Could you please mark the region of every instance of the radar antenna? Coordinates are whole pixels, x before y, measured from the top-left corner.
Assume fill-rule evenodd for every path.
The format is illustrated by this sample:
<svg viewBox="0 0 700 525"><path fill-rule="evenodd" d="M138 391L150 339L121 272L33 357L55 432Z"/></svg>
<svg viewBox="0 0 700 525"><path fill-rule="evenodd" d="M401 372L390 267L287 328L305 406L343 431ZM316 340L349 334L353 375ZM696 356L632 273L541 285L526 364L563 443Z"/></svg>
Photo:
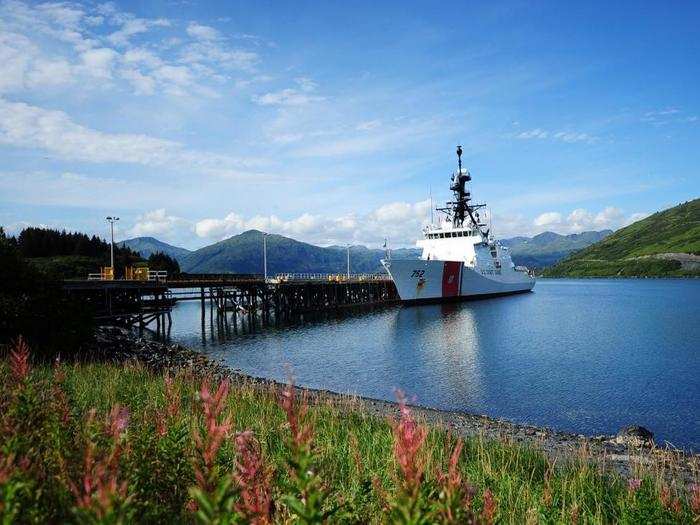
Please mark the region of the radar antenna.
<svg viewBox="0 0 700 525"><path fill-rule="evenodd" d="M485 206L485 204L470 204L471 199L471 195L466 186L467 182L471 181L471 176L468 170L462 168L462 146L458 145L456 151L458 158L458 171L452 175L450 188L453 192L454 196L454 200L446 203L446 207L436 209L447 215L455 227L462 227L467 216L475 228L486 238L488 238L489 229L483 230L481 229L487 225L479 221L479 216L475 211Z"/></svg>

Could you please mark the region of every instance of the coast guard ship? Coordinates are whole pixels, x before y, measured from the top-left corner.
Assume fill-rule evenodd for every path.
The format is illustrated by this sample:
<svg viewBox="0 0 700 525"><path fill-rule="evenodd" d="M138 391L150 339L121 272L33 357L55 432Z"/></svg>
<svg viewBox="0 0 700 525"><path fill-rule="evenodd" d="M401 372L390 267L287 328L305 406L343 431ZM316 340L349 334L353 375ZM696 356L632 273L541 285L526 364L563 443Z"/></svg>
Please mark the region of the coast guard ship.
<svg viewBox="0 0 700 525"><path fill-rule="evenodd" d="M438 225L429 224L423 231L424 238L416 243L422 250L421 258L416 260L392 260L388 258L381 261L395 283L401 301L408 303L431 302L442 302L479 297L503 295L531 291L535 284L535 279L525 266L516 266L512 261L509 249L493 239L485 223L481 222L478 211L486 204L471 204L471 195L466 185L471 179L471 174L462 165L462 148L457 146L458 171L452 175L451 189L455 199L437 210L444 216Z"/></svg>

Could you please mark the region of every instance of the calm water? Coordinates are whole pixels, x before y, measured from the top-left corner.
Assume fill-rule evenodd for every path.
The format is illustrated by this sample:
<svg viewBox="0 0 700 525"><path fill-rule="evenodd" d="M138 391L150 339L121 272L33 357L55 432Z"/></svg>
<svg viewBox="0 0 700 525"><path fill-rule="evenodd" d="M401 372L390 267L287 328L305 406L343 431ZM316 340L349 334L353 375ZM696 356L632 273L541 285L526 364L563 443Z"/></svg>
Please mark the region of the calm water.
<svg viewBox="0 0 700 525"><path fill-rule="evenodd" d="M392 308L333 320L216 340L207 319L204 344L202 339L199 302L181 303L175 310L172 338L252 375L285 380L290 365L298 384L392 400L397 387L416 397L416 403L439 408L460 410L587 434L614 433L623 425L640 424L652 430L659 440L666 440L678 446L700 451L700 280L540 280L533 293L457 304Z"/></svg>

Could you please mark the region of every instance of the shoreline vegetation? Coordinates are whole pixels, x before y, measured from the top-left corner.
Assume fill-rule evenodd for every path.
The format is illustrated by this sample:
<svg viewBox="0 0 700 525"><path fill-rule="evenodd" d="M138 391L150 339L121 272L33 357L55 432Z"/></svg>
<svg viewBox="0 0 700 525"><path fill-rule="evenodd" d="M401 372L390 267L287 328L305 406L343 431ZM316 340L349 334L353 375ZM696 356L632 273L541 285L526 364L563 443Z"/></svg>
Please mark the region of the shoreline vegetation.
<svg viewBox="0 0 700 525"><path fill-rule="evenodd" d="M308 389L249 377L226 368L187 348L138 338L121 328L99 328L91 362L33 363L30 348L20 340L11 345L0 363L0 516L7 522L63 522L90 523L151 522L190 523L571 523L644 522L689 523L700 521L699 456L655 447L635 431L623 436L585 437L460 413L409 406L401 394L398 404Z"/></svg>
<svg viewBox="0 0 700 525"><path fill-rule="evenodd" d="M653 214L616 231L602 240L574 253L553 265L543 269L542 273L543 277L568 277L572 278L589 277L700 277L700 199L695 199Z"/></svg>

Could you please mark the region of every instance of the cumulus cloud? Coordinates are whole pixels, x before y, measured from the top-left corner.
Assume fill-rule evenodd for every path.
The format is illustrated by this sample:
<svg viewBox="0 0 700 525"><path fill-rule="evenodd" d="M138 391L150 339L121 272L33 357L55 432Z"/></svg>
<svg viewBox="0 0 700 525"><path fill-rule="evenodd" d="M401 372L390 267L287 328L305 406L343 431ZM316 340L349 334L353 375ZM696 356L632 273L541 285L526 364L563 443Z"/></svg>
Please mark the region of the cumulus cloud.
<svg viewBox="0 0 700 525"><path fill-rule="evenodd" d="M255 229L290 236L303 241L326 245L348 243L376 246L383 244L383 238L389 238L394 245L413 245L420 234L421 228L427 224L429 200L414 203L396 202L383 205L365 215L350 214L338 217L327 217L305 213L289 220L281 219L275 215L263 216L259 215L248 218L233 212L222 218L207 218L194 223L194 231L199 238L210 240L220 240L250 229Z"/></svg>
<svg viewBox="0 0 700 525"><path fill-rule="evenodd" d="M168 215L164 208L160 208L146 213L138 217L132 227L127 231L127 235L132 237L151 236L159 236L166 239L173 238L184 229L190 229L190 223L186 220L180 217L172 215Z"/></svg>
<svg viewBox="0 0 700 525"><path fill-rule="evenodd" d="M221 34L215 29L209 26L203 25L195 22L191 22L188 26L186 30L187 34L194 38L202 40L216 40L221 38Z"/></svg>
<svg viewBox="0 0 700 525"><path fill-rule="evenodd" d="M110 34L107 39L111 44L118 46L125 46L129 44L130 38L138 34L147 32L151 27L166 27L170 26L170 22L165 19L156 19L152 20L137 18L126 17L121 16L122 24L120 29Z"/></svg>
<svg viewBox="0 0 700 525"><path fill-rule="evenodd" d="M562 217L560 213L554 212L547 212L540 215L533 221L536 226L543 227L547 227L551 225L559 225L562 221Z"/></svg>
<svg viewBox="0 0 700 525"><path fill-rule="evenodd" d="M558 212L545 212L536 217L533 221L533 225L541 231L550 230L559 233L579 233L584 231L610 229L615 230L630 224L648 215L647 213L639 213L625 214L621 209L610 206L598 212L591 212L582 208L575 209L565 216Z"/></svg>

